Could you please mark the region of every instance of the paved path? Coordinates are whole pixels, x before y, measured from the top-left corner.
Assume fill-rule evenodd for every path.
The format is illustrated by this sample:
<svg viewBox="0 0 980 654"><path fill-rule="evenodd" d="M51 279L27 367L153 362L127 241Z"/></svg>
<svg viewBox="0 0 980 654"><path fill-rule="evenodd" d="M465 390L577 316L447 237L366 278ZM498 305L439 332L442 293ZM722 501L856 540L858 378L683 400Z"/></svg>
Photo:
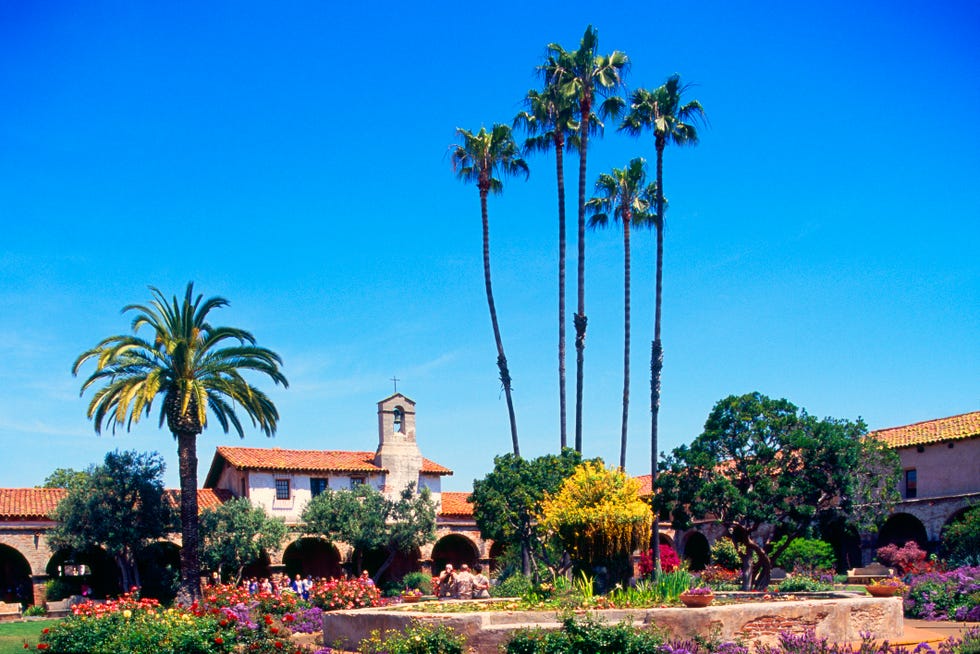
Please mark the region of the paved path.
<svg viewBox="0 0 980 654"><path fill-rule="evenodd" d="M951 637L961 637L968 629L980 627L980 622L930 621L905 618L904 623L903 637L889 641L891 645L913 648L920 643L928 643L933 646L946 640ZM851 644L856 646L857 642Z"/></svg>

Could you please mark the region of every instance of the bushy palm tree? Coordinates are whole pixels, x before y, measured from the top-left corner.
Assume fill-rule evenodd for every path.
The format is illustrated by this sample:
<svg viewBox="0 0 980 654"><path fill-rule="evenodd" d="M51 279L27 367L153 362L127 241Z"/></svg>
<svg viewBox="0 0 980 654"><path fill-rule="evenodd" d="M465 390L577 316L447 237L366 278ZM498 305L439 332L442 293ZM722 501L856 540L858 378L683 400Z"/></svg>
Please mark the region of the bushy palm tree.
<svg viewBox="0 0 980 654"><path fill-rule="evenodd" d="M498 355L497 364L508 410L514 454L520 456L517 426L513 403L511 378L502 342L492 290L491 279L488 212L487 201L489 193L501 193L503 188L500 177L507 175L529 174L528 166L521 156L521 151L514 139L510 126L495 123L489 132L483 127L475 134L468 130L460 128L456 130L461 142L450 146L453 170L461 181L476 183L480 198L483 235L483 259L486 295Z"/></svg>
<svg viewBox="0 0 980 654"><path fill-rule="evenodd" d="M622 225L624 242L624 368L620 468L625 471L628 434L628 415L630 392L630 347L631 319L630 315L631 251L631 227L652 228L654 217L652 206L656 193L655 184L646 184L645 159L635 158L623 169L613 169L611 174L602 173L595 184L596 195L587 202L587 208L592 215L588 224L594 229L607 227L613 221Z"/></svg>
<svg viewBox="0 0 980 654"><path fill-rule="evenodd" d="M617 50L608 55L599 55L597 31L589 25L576 51L567 51L554 42L548 46L549 58L543 69L547 83L556 85L566 97L573 99L578 103L579 140L578 215L577 311L574 317L576 333L576 404L575 449L580 453L582 449L582 414L584 375L584 353L587 318L585 312L585 263L586 187L588 143L591 128L590 123L597 94L601 99L599 115L618 115L624 104L623 100L614 94L622 84L622 77L629 64L627 56Z"/></svg>
<svg viewBox="0 0 980 654"><path fill-rule="evenodd" d="M684 145L697 145L698 139L695 123L704 121L704 109L696 99L683 104L681 96L690 87L681 84L679 75L674 74L661 86L652 91L638 89L632 94L630 108L620 129L636 136L647 130L653 130L655 140L656 162L656 226L657 230L655 290L655 307L654 336L651 348L651 468L652 480L656 483L658 451L658 426L663 358L661 334L662 280L663 238L664 234L663 154L667 144ZM652 543L654 563L658 575L660 571L659 548L659 538L655 536ZM654 535L659 527L655 514Z"/></svg>
<svg viewBox="0 0 980 654"><path fill-rule="evenodd" d="M148 305L127 305L122 312L135 312L131 335L110 336L77 358L71 371L76 375L85 362L93 360L97 369L82 383L81 392L97 388L87 409L98 434L105 427L129 429L145 415L149 415L154 401L161 397L159 424L166 422L178 444L180 488L181 552L181 599L187 601L200 597L196 438L208 424L208 415L213 415L226 434L232 426L241 438L245 433L236 411L241 409L266 436L274 435L280 415L269 397L243 377L243 372L258 372L271 378L276 384L289 385L280 370L281 358L273 351L256 345L251 333L237 328L212 326L207 317L211 311L229 304L224 298L193 296L193 283L189 283L182 301L176 295L170 302L157 288L151 287L153 298ZM151 332L149 340L138 335L144 328Z"/></svg>

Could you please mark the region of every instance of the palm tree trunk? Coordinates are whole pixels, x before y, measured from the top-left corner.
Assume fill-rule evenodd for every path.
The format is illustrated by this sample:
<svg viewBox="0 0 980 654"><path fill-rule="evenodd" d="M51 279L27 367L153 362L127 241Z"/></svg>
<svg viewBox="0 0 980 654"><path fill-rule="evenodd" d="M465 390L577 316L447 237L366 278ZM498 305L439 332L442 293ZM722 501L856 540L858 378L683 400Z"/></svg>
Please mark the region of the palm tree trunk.
<svg viewBox="0 0 980 654"><path fill-rule="evenodd" d="M628 432L628 415L630 388L630 359L631 319L630 315L631 303L631 259L630 230L631 214L627 209L623 214L624 253L624 366L623 399L621 434L620 470L625 471L626 465L627 438Z"/></svg>
<svg viewBox="0 0 980 654"><path fill-rule="evenodd" d="M565 190L563 168L563 156L564 140L559 129L556 135L555 142L557 177L559 233L558 307L558 362L559 384L560 424L560 448L564 449L567 445L567 428L566 373L565 364L566 354L565 301L566 235Z"/></svg>
<svg viewBox="0 0 980 654"><path fill-rule="evenodd" d="M660 403L663 356L661 337L663 244L664 221L663 216L663 198L662 165L665 142L663 138L658 136L656 143L656 167L657 187L656 206L657 216L655 295L655 307L654 338L651 349L651 484L653 489L657 479L658 449L658 423ZM659 524L658 515L654 512L652 547L652 556L656 574L659 576L661 569L659 538Z"/></svg>
<svg viewBox="0 0 980 654"><path fill-rule="evenodd" d="M177 432L180 484L180 511L182 544L180 552L181 562L181 586L178 599L187 605L201 597L199 550L198 517L196 441L197 434L193 432Z"/></svg>
<svg viewBox="0 0 980 654"><path fill-rule="evenodd" d="M486 293L490 315L498 356L497 363L501 382L505 395L508 410L514 455L520 458L520 452L516 422L511 390L511 379L500 333L492 290L491 279L489 237L489 226L487 204L487 191L481 187L480 192L483 235L483 258Z"/></svg>
<svg viewBox="0 0 980 654"><path fill-rule="evenodd" d="M591 108L591 96L586 88L581 104L578 193L578 245L577 312L574 317L576 333L576 404L575 451L582 453L584 361L584 354L587 319L585 312L585 231L586 221L585 210L588 136Z"/></svg>

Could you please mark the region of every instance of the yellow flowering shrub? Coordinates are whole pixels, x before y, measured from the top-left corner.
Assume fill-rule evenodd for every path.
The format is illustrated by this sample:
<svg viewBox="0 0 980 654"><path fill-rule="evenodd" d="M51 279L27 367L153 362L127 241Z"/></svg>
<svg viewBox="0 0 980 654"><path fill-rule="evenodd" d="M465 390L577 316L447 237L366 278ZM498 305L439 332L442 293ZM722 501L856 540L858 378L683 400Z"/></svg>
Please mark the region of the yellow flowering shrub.
<svg viewBox="0 0 980 654"><path fill-rule="evenodd" d="M556 494L547 494L538 518L540 526L559 537L573 559L584 560L627 554L637 549L644 550L648 547L652 525L652 512L649 505L640 498L640 483L619 470L608 470L601 461L589 461L579 465Z"/></svg>

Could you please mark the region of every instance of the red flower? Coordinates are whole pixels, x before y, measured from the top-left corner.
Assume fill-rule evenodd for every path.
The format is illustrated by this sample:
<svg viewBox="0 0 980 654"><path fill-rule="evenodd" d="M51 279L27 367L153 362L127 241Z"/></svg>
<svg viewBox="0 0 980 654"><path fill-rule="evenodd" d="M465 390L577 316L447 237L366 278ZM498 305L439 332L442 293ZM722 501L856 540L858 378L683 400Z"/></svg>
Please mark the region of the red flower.
<svg viewBox="0 0 980 654"><path fill-rule="evenodd" d="M219 645L223 644L223 639L221 636L217 636L214 638L214 642Z"/></svg>

